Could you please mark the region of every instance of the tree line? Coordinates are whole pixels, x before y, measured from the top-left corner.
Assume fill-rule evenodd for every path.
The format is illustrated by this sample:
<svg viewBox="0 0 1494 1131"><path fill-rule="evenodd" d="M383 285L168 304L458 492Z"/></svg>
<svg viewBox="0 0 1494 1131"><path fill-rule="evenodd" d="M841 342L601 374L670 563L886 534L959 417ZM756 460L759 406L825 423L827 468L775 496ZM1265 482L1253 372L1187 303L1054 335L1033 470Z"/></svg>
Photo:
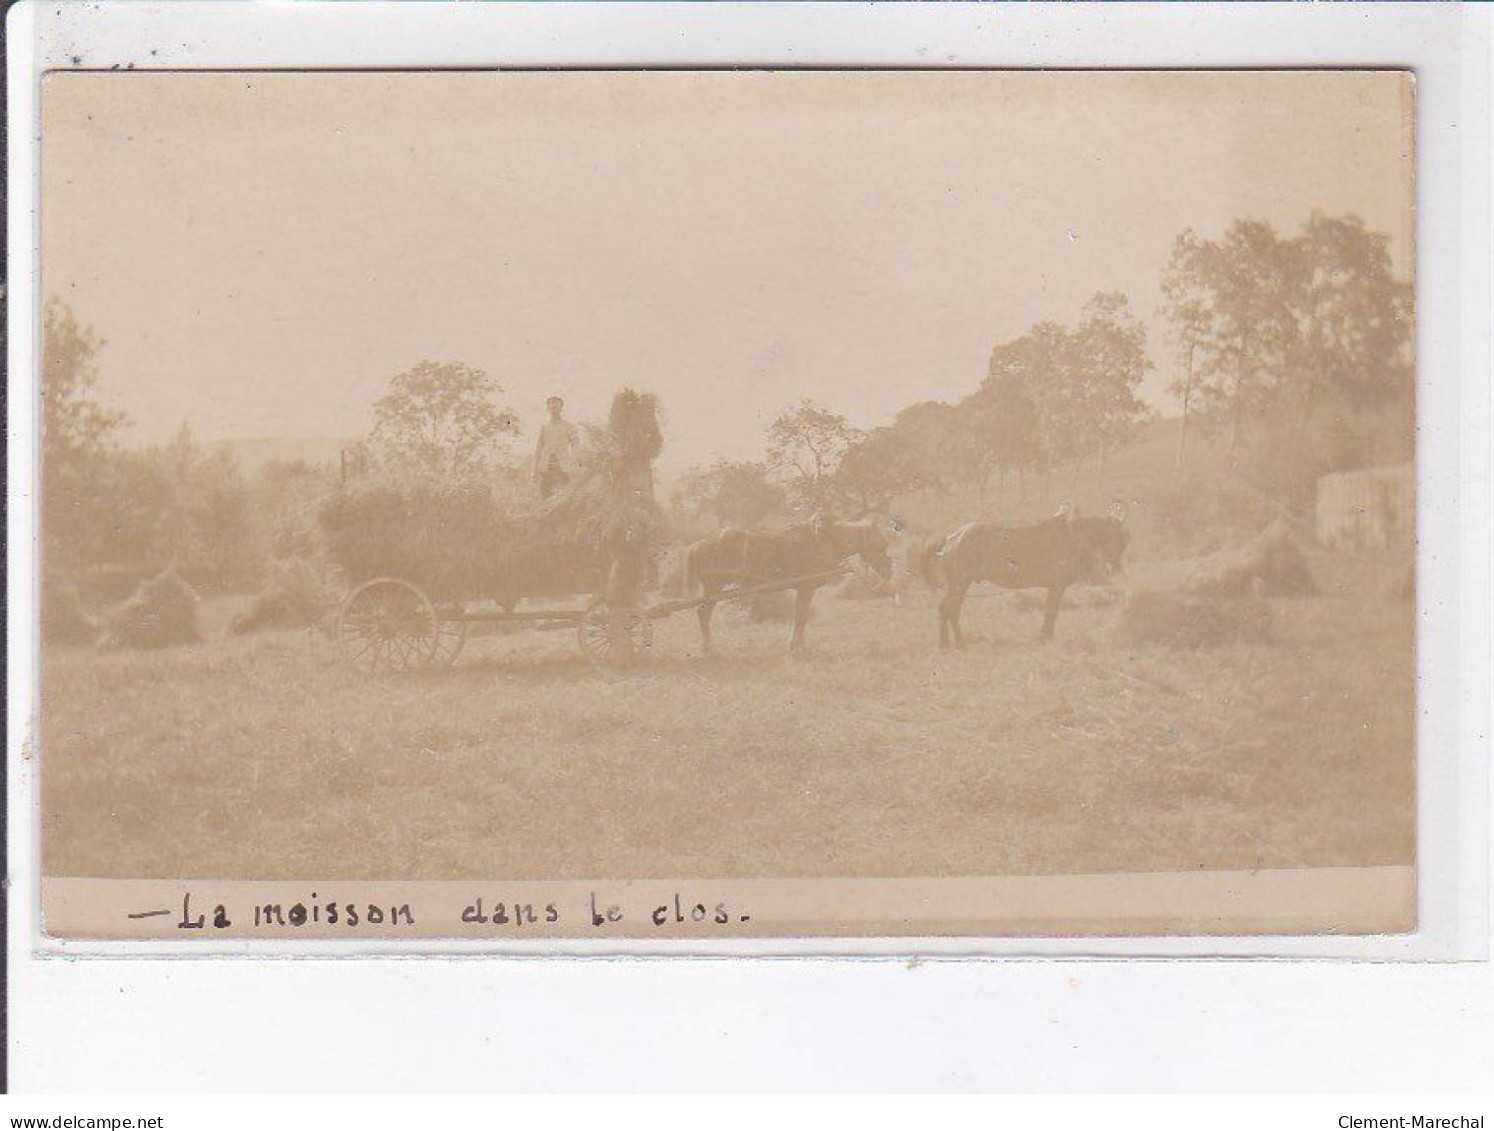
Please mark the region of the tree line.
<svg viewBox="0 0 1494 1131"><path fill-rule="evenodd" d="M1146 326L1122 291L1098 291L1068 323L1049 319L992 348L985 374L964 398L910 404L884 426L861 430L833 408L806 399L786 408L772 421L757 460L720 460L685 474L674 496L681 512L752 527L773 514L873 511L913 492L1006 491L1011 480L1024 496L1033 477L1065 476L1070 490L1086 469L1103 489L1109 458L1133 440L1152 413L1139 394L1154 365ZM1238 220L1214 240L1186 230L1175 239L1161 279L1162 356L1181 421L1176 459L1200 436L1222 437L1232 452L1254 447L1267 462L1291 462L1331 418L1414 401L1411 285L1394 277L1387 238L1356 219L1314 214L1290 237L1257 220ZM95 563L184 564L226 580L257 570L267 557L304 552L309 542L307 505L337 484L337 471L303 465L268 465L250 482L225 449L199 446L185 424L170 442L127 451L117 443L125 418L98 401L100 339L55 298L44 309L41 518L47 562L67 566ZM391 378L365 437L346 452L356 474L375 470L441 480L485 476L522 494L525 480L508 459L520 422L500 401L503 389L489 374L461 363L425 361Z"/></svg>
<svg viewBox="0 0 1494 1131"><path fill-rule="evenodd" d="M992 349L986 374L974 391L955 402L927 401L909 405L886 426L864 431L825 406L807 399L780 412L769 428L762 460L719 461L686 474L675 497L682 509L730 524L754 525L776 511L876 510L911 492L995 487L999 495L1012 477L1025 498L1029 477L1067 475L1070 490L1087 465L1103 491L1109 457L1134 439L1152 413L1138 395L1153 368L1146 327L1122 291L1096 292L1071 325L1045 320ZM1313 214L1297 234L1284 238L1263 220L1237 220L1216 240L1186 229L1175 239L1161 282L1165 361L1173 375L1166 386L1180 413L1176 461L1185 465L1189 444L1201 436L1226 437L1231 452L1247 446L1253 428L1264 439L1301 435L1332 411L1342 416L1398 403L1409 411L1414 397L1411 284L1394 278L1387 235L1368 230L1358 218ZM1278 457L1263 441L1261 459ZM1323 469L1309 466L1297 478Z"/></svg>

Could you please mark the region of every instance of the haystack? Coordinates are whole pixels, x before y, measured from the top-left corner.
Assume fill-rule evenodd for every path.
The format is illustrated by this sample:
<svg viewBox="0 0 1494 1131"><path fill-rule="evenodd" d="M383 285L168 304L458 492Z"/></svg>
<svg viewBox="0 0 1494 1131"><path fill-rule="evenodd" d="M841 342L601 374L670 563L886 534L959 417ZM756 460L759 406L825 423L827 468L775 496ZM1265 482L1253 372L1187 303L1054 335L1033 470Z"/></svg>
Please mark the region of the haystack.
<svg viewBox="0 0 1494 1131"><path fill-rule="evenodd" d="M41 624L42 643L45 647L95 644L100 632L100 624L86 612L77 587L55 584L44 578L42 593Z"/></svg>
<svg viewBox="0 0 1494 1131"><path fill-rule="evenodd" d="M1134 644L1159 644L1171 648L1195 649L1238 642L1259 642L1269 639L1272 631L1272 617L1269 604L1254 594L1231 598L1150 590L1143 590L1131 594L1122 611L1119 630L1125 640Z"/></svg>
<svg viewBox="0 0 1494 1131"><path fill-rule="evenodd" d="M254 598L248 610L235 617L230 630L237 636L268 629L304 627L317 624L337 603L337 596L324 580L319 570L304 557L269 562L265 586Z"/></svg>
<svg viewBox="0 0 1494 1131"><path fill-rule="evenodd" d="M106 648L157 648L200 641L201 637L197 622L198 597L173 567L141 584L135 594L107 617L105 635L99 646Z"/></svg>
<svg viewBox="0 0 1494 1131"><path fill-rule="evenodd" d="M1299 597L1316 595L1319 591L1302 551L1292 538L1286 521L1278 520L1249 542L1224 549L1192 562L1182 585L1183 590L1202 595L1237 597L1249 594L1272 597Z"/></svg>
<svg viewBox="0 0 1494 1131"><path fill-rule="evenodd" d="M361 483L334 496L319 514L331 561L342 569L350 586L380 576L398 577L421 587L433 599L460 600L492 598L503 604L522 597L563 596L599 591L618 575L613 563L626 561L633 566L625 580L642 583L660 525L653 493L652 464L663 444L655 397L626 389L615 396L607 429L593 431L593 443L575 483L558 497L538 505L499 492L483 482L379 481Z"/></svg>

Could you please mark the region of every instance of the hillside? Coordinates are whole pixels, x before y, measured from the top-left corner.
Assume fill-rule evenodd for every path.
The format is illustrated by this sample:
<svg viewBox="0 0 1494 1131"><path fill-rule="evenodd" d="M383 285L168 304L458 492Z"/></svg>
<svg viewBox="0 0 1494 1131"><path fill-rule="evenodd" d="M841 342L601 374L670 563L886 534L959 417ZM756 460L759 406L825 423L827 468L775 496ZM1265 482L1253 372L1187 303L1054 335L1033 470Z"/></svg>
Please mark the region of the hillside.
<svg viewBox="0 0 1494 1131"><path fill-rule="evenodd" d="M1124 503L1133 533L1133 554L1145 558L1207 552L1268 522L1275 508L1256 495L1231 468L1226 446L1190 438L1185 469L1179 470L1176 457L1181 420L1165 419L1150 422L1136 441L1108 458L1102 484L1096 460L1058 469L1051 476L1027 475L1025 486L1014 473L1007 476L1004 486L993 477L983 494L975 488L961 488L942 494L930 490L898 498L893 508L914 536L931 537L975 519L1018 525L1049 517L1066 500L1084 514L1104 514L1116 503Z"/></svg>

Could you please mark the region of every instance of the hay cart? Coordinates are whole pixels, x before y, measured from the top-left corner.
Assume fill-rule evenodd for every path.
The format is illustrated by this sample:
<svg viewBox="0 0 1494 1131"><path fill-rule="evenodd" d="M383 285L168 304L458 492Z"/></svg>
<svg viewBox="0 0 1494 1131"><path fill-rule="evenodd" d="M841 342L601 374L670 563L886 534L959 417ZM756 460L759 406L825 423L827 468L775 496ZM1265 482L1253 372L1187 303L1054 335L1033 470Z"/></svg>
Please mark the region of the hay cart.
<svg viewBox="0 0 1494 1131"><path fill-rule="evenodd" d="M582 655L599 671L629 667L652 654L654 621L708 604L706 597L666 600L612 601L595 592L582 607L472 609L473 601L434 599L413 582L393 576L373 578L357 586L344 601L336 622L336 637L349 664L368 674L449 667L458 659L474 623L492 623L541 631L574 631ZM846 572L843 567L820 573L748 586L734 584L708 600L717 602L742 599L827 581Z"/></svg>
<svg viewBox="0 0 1494 1131"><path fill-rule="evenodd" d="M484 487L372 481L340 490L320 508L331 560L342 569L352 587L336 619L336 635L348 662L365 673L448 667L458 659L473 623L485 622L544 631L573 631L584 657L601 669L625 666L650 653L654 620L708 603L704 598L650 602L654 516L652 465L663 445L654 396L624 388L615 397L595 461L565 492L529 513L496 505ZM792 578L760 586L737 585L724 599L796 587L809 579ZM554 601L553 607L516 608L527 601ZM474 607L491 601L492 610Z"/></svg>

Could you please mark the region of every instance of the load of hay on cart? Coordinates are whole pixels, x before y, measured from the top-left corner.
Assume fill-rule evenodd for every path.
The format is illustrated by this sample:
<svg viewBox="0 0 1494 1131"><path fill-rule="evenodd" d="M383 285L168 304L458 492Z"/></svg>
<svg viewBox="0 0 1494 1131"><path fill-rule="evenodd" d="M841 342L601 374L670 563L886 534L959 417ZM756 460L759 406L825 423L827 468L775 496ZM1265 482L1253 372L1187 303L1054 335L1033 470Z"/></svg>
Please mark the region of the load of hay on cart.
<svg viewBox="0 0 1494 1131"><path fill-rule="evenodd" d="M647 598L656 584L661 525L653 491L652 464L663 445L653 396L624 390L615 396L607 430L599 431L575 484L553 500L526 506L505 503L491 484L373 478L345 487L323 505L320 516L330 558L351 586L336 619L336 636L347 662L367 674L450 667L461 653L474 623L485 622L544 631L573 631L585 659L602 669L630 666L651 654L654 620L710 603L799 587L844 573L843 568L751 585L747 576L715 578L726 586L707 596L661 601Z"/></svg>

